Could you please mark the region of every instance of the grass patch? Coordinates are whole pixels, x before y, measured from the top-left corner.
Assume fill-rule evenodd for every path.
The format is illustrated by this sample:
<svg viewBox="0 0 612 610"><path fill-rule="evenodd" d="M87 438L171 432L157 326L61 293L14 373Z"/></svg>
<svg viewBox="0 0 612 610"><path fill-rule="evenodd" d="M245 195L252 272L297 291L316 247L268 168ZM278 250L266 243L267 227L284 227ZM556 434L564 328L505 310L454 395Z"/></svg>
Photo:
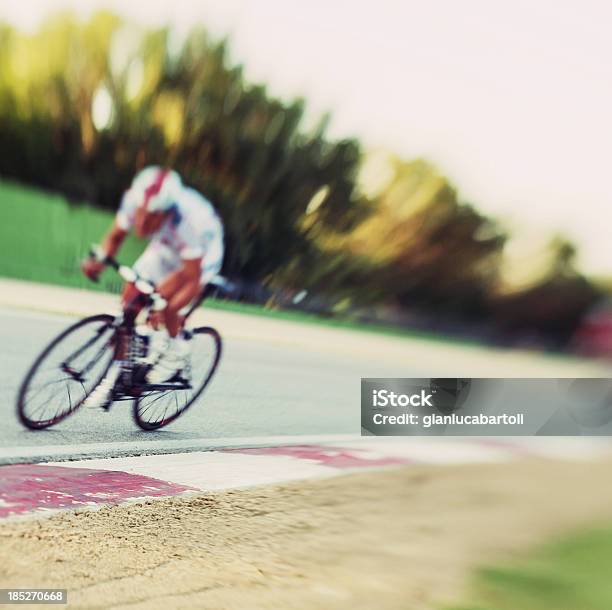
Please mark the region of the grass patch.
<svg viewBox="0 0 612 610"><path fill-rule="evenodd" d="M470 603L451 607L444 610L612 610L612 527L608 527L579 533L547 546L526 559L511 565L482 569L477 573Z"/></svg>
<svg viewBox="0 0 612 610"><path fill-rule="evenodd" d="M80 273L79 262L87 253L90 245L98 242L112 220L112 213L81 205L71 205L59 196L0 181L0 208L2 216L0 227L0 275L7 277L80 288L118 292L121 282L113 272L107 270L99 284L92 283ZM145 243L129 237L122 251L122 259L129 263L133 262L144 248Z"/></svg>

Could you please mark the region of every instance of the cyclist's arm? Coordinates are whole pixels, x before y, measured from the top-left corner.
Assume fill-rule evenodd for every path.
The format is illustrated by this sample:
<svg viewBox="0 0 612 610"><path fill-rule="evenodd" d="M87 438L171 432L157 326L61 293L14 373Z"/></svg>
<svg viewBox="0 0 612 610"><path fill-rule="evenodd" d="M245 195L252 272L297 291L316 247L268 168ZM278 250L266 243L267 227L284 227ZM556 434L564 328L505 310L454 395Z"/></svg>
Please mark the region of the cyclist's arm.
<svg viewBox="0 0 612 610"><path fill-rule="evenodd" d="M84 274L92 280L97 281L98 277L103 270L105 265L101 257L105 256L115 256L126 237L127 231L118 226L117 221L115 221L112 226L103 239L99 249L101 251L98 256L91 256L82 262L81 267Z"/></svg>
<svg viewBox="0 0 612 610"><path fill-rule="evenodd" d="M122 245L128 233L128 232L119 226L116 219L110 229L102 240L101 247L105 254L108 256L114 257Z"/></svg>

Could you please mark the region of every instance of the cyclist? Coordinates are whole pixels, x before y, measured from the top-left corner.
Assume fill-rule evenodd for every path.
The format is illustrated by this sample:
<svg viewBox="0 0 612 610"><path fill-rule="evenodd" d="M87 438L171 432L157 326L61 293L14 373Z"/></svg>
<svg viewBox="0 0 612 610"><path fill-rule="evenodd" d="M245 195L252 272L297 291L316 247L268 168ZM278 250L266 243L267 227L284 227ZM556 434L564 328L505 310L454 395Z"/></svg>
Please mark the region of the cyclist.
<svg viewBox="0 0 612 610"><path fill-rule="evenodd" d="M181 313L201 292L205 284L220 271L224 252L224 234L222 222L210 202L194 189L186 187L176 171L151 165L139 172L124 195L112 226L92 255L82 263L82 272L95 281L104 268L104 256L115 256L129 232L133 230L138 237L150 239L150 243L133 267L140 276L156 284L158 293L168 302L164 310L152 315L151 323L156 327L161 323L165 330L153 334L148 360L154 366L147 376L150 383L165 382L183 369L189 354L188 342L181 335L182 318ZM86 400L88 406L108 406L122 363L114 361L105 378ZM123 293L123 303L131 300L137 292L133 284L126 284Z"/></svg>

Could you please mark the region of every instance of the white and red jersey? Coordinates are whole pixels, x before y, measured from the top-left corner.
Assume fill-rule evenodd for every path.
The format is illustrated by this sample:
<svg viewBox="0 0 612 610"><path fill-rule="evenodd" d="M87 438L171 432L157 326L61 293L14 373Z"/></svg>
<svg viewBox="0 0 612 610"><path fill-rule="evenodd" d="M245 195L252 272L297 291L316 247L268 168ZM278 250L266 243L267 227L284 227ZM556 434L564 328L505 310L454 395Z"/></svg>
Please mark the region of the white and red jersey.
<svg viewBox="0 0 612 610"><path fill-rule="evenodd" d="M169 172L165 180L171 183L170 191L171 203L168 209L168 217L162 226L151 238L151 244L159 243L171 249L183 259L192 259L196 258L215 259L222 257L224 233L222 223L212 204L197 191L183 185L175 172ZM130 188L125 192L116 216L116 224L125 231L130 231L133 225L136 210L142 203L144 191L151 182L153 172L160 172L159 168L146 168L137 175Z"/></svg>
<svg viewBox="0 0 612 610"><path fill-rule="evenodd" d="M134 225L136 209L143 204L151 190L151 185L159 190L161 174L163 178L163 193L167 200L167 217L160 229L151 236L150 244L135 265L135 269L153 282L159 282L166 275L180 266L182 260L190 260L203 258L202 269L202 282L205 283L220 271L224 252L224 232L222 223L212 204L196 190L184 186L176 172L163 170L157 167L150 167L143 170L137 175L129 189L125 192L116 216L116 225L128 233Z"/></svg>

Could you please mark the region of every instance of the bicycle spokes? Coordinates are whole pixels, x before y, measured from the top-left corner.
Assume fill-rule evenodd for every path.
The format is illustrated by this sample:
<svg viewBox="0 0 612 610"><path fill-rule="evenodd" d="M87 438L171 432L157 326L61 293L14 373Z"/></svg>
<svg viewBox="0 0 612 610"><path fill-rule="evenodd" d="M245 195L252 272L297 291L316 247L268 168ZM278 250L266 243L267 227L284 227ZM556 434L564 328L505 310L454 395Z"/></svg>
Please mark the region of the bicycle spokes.
<svg viewBox="0 0 612 610"><path fill-rule="evenodd" d="M113 316L100 315L85 319L70 327L55 339L43 352L35 362L21 386L18 397L18 414L23 424L31 428L39 429L56 423L77 409L105 374L114 356L114 338Z"/></svg>
<svg viewBox="0 0 612 610"><path fill-rule="evenodd" d="M207 385L215 370L219 361L221 349L221 342L218 333L211 328L203 327L194 331L190 342L191 348L191 355L187 365L164 384L155 384L143 385L141 393L135 401L134 410L134 416L139 426L147 430L153 430L166 425L181 415L198 397Z"/></svg>

